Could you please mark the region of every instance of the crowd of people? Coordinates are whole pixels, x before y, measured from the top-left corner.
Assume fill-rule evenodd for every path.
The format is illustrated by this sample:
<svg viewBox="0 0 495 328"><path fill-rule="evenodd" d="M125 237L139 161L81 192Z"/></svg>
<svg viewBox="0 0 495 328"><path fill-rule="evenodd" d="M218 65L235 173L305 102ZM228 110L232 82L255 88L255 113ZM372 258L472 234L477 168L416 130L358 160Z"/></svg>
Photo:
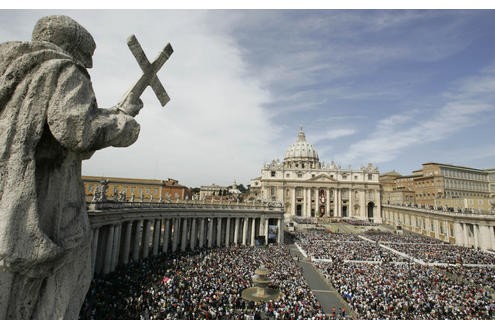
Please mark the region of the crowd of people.
<svg viewBox="0 0 495 328"><path fill-rule="evenodd" d="M313 232L296 232L296 243L313 259L330 259L333 261L380 261L386 262L397 261L406 261L407 259L395 254L375 243L363 240L359 236L354 234L334 233L328 233L323 231Z"/></svg>
<svg viewBox="0 0 495 328"><path fill-rule="evenodd" d="M387 246L420 260L430 263L464 264L495 264L495 256L493 253L489 253L479 250L465 247L446 244L442 245L426 244L416 244L411 248L411 244L395 243L389 243Z"/></svg>
<svg viewBox="0 0 495 328"><path fill-rule="evenodd" d="M348 224L355 226L377 226L380 224L358 219L349 218L345 218L341 220Z"/></svg>
<svg viewBox="0 0 495 328"><path fill-rule="evenodd" d="M137 263L132 263L104 277L96 277L93 281L80 314L80 319L252 319L256 318L269 319L326 319L319 303L302 276L302 271L292 257L287 246L252 247L244 246L232 247L174 254L163 254L156 257L150 257ZM245 288L253 286L252 278L255 270L264 264L269 271L273 287L279 288L284 295L278 300L259 305L241 298L241 293Z"/></svg>
<svg viewBox="0 0 495 328"><path fill-rule="evenodd" d="M408 320L437 319L449 319L453 320L470 319L495 319L495 302L490 292L484 287L455 281L439 268L407 263L402 264L388 263L340 263L316 263L317 266L338 291L348 302L358 319L366 320L375 319L404 319Z"/></svg>
<svg viewBox="0 0 495 328"><path fill-rule="evenodd" d="M104 277L95 277L80 314L81 319L321 319L345 318L346 314L341 308L325 315L319 303L304 279L301 269L287 247L271 245L267 247L236 246L178 253L169 253L133 262ZM293 240L313 259L330 259L330 262L313 261L315 265L348 303L352 311L347 315L357 319L495 319L495 258L493 254L462 247L449 245L418 235L398 235L377 231L368 232L363 235L317 231L294 232L287 240ZM252 276L262 264L270 271L271 287L279 288L283 296L278 300L259 304L244 300L241 296L243 289L253 286ZM450 263L451 265L434 266L412 263L410 259L392 252L384 247L390 248L428 262ZM489 264L484 266L466 267L463 263Z"/></svg>
<svg viewBox="0 0 495 328"><path fill-rule="evenodd" d="M433 238L411 233L400 234L395 234L387 231L375 230L368 230L362 234L367 238L377 242L385 244L388 243L397 243L410 244L408 243L418 244L422 243L427 244L444 244L444 242Z"/></svg>

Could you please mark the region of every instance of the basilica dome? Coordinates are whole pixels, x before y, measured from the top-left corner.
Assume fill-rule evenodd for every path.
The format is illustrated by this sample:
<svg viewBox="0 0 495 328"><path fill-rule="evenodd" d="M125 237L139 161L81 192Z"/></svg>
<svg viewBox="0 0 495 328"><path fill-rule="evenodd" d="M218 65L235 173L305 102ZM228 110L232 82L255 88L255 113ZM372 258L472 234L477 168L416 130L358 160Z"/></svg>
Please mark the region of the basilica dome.
<svg viewBox="0 0 495 328"><path fill-rule="evenodd" d="M296 142L289 146L285 154L284 161L285 164L294 163L299 163L303 164L307 162L309 165L313 166L319 162L319 158L317 153L313 146L307 142L305 136L304 132L301 127L297 137Z"/></svg>

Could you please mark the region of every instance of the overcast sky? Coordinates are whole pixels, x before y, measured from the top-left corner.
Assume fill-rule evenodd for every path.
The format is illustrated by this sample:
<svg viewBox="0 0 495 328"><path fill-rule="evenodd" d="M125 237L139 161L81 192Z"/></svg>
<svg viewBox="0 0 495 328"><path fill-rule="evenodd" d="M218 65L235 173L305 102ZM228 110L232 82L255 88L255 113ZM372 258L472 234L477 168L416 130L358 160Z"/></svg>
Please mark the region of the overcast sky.
<svg viewBox="0 0 495 328"><path fill-rule="evenodd" d="M145 107L137 117L142 129L138 141L128 148L109 148L99 151L83 165L83 174L160 179L173 178L190 187L211 184L229 185L235 180L246 185L250 179L259 176L262 164L276 158L283 159L286 150L295 140L299 128L303 127L308 141L314 145L322 162L334 161L344 167L358 168L372 161L382 173L393 170L407 175L427 161L484 168L495 168L495 10L452 11L305 10L126 10L0 10L0 41L29 40L36 20L44 15L66 14L74 18L91 32L97 44L93 67L90 71L99 107L111 107L142 74L125 42L131 33L137 36L150 60L170 41L175 51L158 75L172 100L162 109L151 89L147 89L142 97Z"/></svg>

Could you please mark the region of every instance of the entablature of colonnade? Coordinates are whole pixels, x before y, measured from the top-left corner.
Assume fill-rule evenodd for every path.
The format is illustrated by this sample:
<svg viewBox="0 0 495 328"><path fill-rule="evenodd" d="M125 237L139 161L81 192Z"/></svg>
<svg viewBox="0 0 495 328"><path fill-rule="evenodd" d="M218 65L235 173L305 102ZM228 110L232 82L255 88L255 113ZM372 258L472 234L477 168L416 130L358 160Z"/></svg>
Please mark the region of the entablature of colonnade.
<svg viewBox="0 0 495 328"><path fill-rule="evenodd" d="M388 209L399 212L411 215L411 214L431 219L444 220L452 222L459 223L481 224L489 226L495 226L495 215L468 214L466 213L444 212L438 211L419 208L399 206L386 204L382 204L382 209L386 211Z"/></svg>
<svg viewBox="0 0 495 328"><path fill-rule="evenodd" d="M180 208L169 209L165 208L155 209L138 208L134 209L125 209L97 211L88 211L92 227L97 227L112 224L119 224L127 221L146 220L174 218L237 218L257 217L274 218L282 218L284 213L282 210L261 210L229 209L216 209L210 208L204 209L192 208L194 209Z"/></svg>

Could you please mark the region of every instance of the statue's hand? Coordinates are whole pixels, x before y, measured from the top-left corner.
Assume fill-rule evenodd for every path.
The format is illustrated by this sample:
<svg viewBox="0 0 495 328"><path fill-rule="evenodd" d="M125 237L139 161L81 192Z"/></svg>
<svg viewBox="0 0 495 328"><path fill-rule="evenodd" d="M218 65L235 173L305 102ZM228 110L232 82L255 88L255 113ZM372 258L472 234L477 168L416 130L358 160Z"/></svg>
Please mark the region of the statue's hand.
<svg viewBox="0 0 495 328"><path fill-rule="evenodd" d="M120 109L126 113L134 117L136 116L143 107L143 103L139 97L135 97L133 93L132 92L125 95L123 100L119 103L118 108Z"/></svg>

